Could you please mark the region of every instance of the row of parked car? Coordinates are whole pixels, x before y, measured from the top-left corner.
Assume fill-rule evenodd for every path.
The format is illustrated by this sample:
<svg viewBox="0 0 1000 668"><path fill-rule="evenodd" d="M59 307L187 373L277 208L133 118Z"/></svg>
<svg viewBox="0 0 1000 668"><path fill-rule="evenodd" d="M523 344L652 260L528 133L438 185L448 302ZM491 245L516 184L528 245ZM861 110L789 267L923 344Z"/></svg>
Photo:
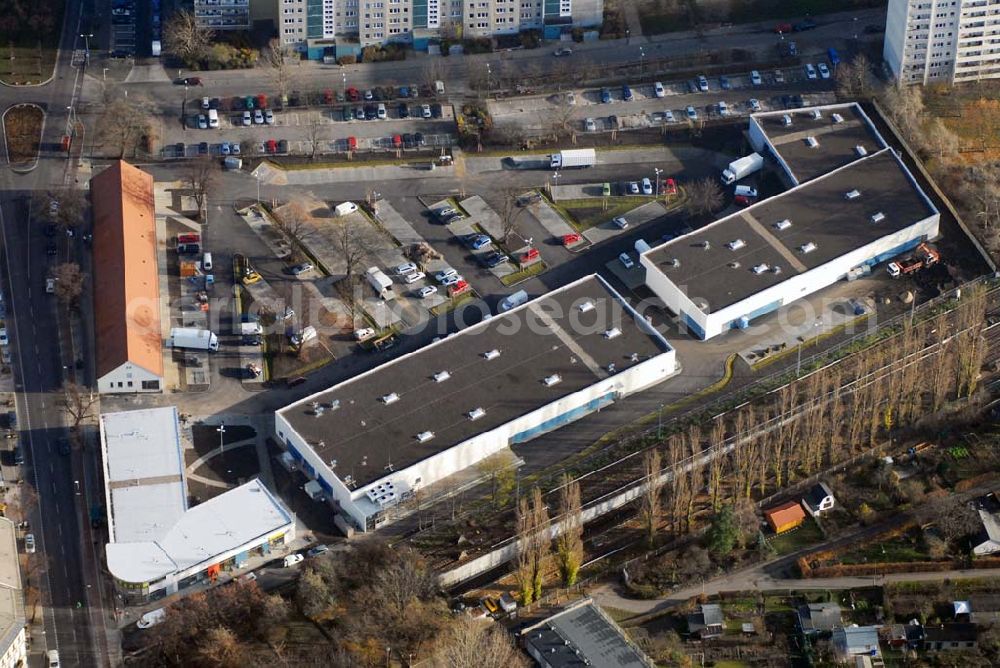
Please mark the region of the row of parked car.
<svg viewBox="0 0 1000 668"><path fill-rule="evenodd" d="M336 120L340 118L344 121L359 120L385 120L389 118L389 110L384 103L370 103L353 107L345 106L334 112L332 117ZM443 118L443 106L437 103L427 103L410 106L405 102L401 102L395 108L395 117L402 119L414 118L433 119Z"/></svg>

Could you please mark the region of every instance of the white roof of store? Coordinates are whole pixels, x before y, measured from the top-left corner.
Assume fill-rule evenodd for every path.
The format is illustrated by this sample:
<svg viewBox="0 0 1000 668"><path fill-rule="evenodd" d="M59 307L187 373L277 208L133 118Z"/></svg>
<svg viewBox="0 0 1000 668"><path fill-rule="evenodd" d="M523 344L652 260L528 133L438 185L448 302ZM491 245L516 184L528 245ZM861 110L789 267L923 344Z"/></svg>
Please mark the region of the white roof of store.
<svg viewBox="0 0 1000 668"><path fill-rule="evenodd" d="M175 408L169 407L101 415L102 443L112 541L106 547L108 568L117 579L134 583L149 582L203 563L208 566L224 554L286 527L293 521L291 515L274 495L256 478L190 509L186 505L187 493L179 434Z"/></svg>

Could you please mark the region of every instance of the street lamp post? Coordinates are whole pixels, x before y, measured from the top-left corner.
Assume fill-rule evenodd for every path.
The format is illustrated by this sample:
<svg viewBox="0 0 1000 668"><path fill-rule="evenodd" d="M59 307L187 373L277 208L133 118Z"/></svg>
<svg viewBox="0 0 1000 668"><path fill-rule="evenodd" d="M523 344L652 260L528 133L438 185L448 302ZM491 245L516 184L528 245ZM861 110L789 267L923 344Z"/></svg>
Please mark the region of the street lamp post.
<svg viewBox="0 0 1000 668"><path fill-rule="evenodd" d="M626 36L627 44L630 44L630 30L626 28L626 32L625 30Z"/></svg>
<svg viewBox="0 0 1000 668"><path fill-rule="evenodd" d="M80 34L80 37L85 39L85 60L89 60L89 39L95 36L91 33L86 34Z"/></svg>
<svg viewBox="0 0 1000 668"><path fill-rule="evenodd" d="M559 172L558 171L553 173L552 180L552 185L553 189L558 183L558 180L561 176ZM552 195L552 190L550 187L550 195Z"/></svg>
<svg viewBox="0 0 1000 668"><path fill-rule="evenodd" d="M220 453L224 446L224 436L226 429L224 423L221 423L219 427L215 430L220 434Z"/></svg>
<svg viewBox="0 0 1000 668"><path fill-rule="evenodd" d="M641 45L639 48L640 62L640 79L643 75L644 69L644 49Z"/></svg>
<svg viewBox="0 0 1000 668"><path fill-rule="evenodd" d="M654 168L655 179L654 190L654 197L659 197L660 177L664 170L658 168Z"/></svg>
<svg viewBox="0 0 1000 668"><path fill-rule="evenodd" d="M261 203L260 184L260 174L255 171L255 175L257 186L257 203L259 208Z"/></svg>

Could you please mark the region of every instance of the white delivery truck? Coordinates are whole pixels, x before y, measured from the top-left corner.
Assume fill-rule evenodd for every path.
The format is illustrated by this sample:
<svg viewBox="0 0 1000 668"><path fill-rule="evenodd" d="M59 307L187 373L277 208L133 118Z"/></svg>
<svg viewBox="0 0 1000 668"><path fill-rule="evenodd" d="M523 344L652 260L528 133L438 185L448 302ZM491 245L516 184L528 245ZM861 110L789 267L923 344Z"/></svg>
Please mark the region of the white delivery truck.
<svg viewBox="0 0 1000 668"><path fill-rule="evenodd" d="M239 331L238 333L244 336L250 336L261 335L263 332L263 328L259 321L252 321L250 322L243 322L239 323Z"/></svg>
<svg viewBox="0 0 1000 668"><path fill-rule="evenodd" d="M349 202L343 202L337 205L334 211L336 216L346 216L357 211L358 211L358 207L355 203L347 201Z"/></svg>
<svg viewBox="0 0 1000 668"><path fill-rule="evenodd" d="M586 168L594 166L597 162L595 149L590 148L588 149L579 149L565 150L551 155L550 167L554 169L577 168Z"/></svg>
<svg viewBox="0 0 1000 668"><path fill-rule="evenodd" d="M723 171L721 177L724 184L730 184L760 170L763 166L763 157L757 153L753 153L730 163L727 168Z"/></svg>
<svg viewBox="0 0 1000 668"><path fill-rule="evenodd" d="M151 43L151 55L154 57L160 57L162 49L160 40L153 40Z"/></svg>
<svg viewBox="0 0 1000 668"><path fill-rule="evenodd" d="M208 330L192 328L171 328L169 345L174 348L211 351L217 351L219 347L218 339L215 333Z"/></svg>
<svg viewBox="0 0 1000 668"><path fill-rule="evenodd" d="M392 288L393 284L391 279L377 267L369 267L366 272L366 277L380 299L386 300L391 299L394 295Z"/></svg>

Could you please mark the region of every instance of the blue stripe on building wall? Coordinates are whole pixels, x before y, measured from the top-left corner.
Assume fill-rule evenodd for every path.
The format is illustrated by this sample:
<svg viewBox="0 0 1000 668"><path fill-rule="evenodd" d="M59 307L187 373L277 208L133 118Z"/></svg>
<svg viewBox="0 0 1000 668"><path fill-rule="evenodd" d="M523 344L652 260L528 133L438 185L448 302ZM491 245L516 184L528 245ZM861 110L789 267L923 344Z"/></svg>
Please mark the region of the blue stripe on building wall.
<svg viewBox="0 0 1000 668"><path fill-rule="evenodd" d="M706 338L705 331L686 313L682 313L682 322L687 327L699 338L704 340Z"/></svg>
<svg viewBox="0 0 1000 668"><path fill-rule="evenodd" d="M323 477L318 477L318 481L322 489L326 491L331 494L333 493L332 485Z"/></svg>
<svg viewBox="0 0 1000 668"><path fill-rule="evenodd" d="M412 0L412 24L414 29L427 28L428 0Z"/></svg>
<svg viewBox="0 0 1000 668"><path fill-rule="evenodd" d="M915 248L926 239L922 236L918 238L899 245L874 257L863 263L869 266L873 266L880 263L911 250Z"/></svg>
<svg viewBox="0 0 1000 668"><path fill-rule="evenodd" d="M319 39L323 37L323 0L307 0L306 4L307 36L310 39Z"/></svg>
<svg viewBox="0 0 1000 668"><path fill-rule="evenodd" d="M300 461L304 460L301 453L292 445L290 441L286 439L285 445L288 452L290 452L295 460Z"/></svg>
<svg viewBox="0 0 1000 668"><path fill-rule="evenodd" d="M611 392L594 399L583 405L544 422L533 428L515 434L511 439L511 444L523 443L549 431L559 428L605 406L614 402L615 392Z"/></svg>
<svg viewBox="0 0 1000 668"><path fill-rule="evenodd" d="M781 300L777 300L761 307L734 320L730 324L730 328L736 329L745 327L744 322L748 322L754 319L778 309L782 304Z"/></svg>
<svg viewBox="0 0 1000 668"><path fill-rule="evenodd" d="M244 551L237 554L234 558L235 565L238 569L248 564L248 552Z"/></svg>
<svg viewBox="0 0 1000 668"><path fill-rule="evenodd" d="M311 478L316 478L316 473L314 468L308 461L303 461L302 464L303 469L307 474Z"/></svg>

